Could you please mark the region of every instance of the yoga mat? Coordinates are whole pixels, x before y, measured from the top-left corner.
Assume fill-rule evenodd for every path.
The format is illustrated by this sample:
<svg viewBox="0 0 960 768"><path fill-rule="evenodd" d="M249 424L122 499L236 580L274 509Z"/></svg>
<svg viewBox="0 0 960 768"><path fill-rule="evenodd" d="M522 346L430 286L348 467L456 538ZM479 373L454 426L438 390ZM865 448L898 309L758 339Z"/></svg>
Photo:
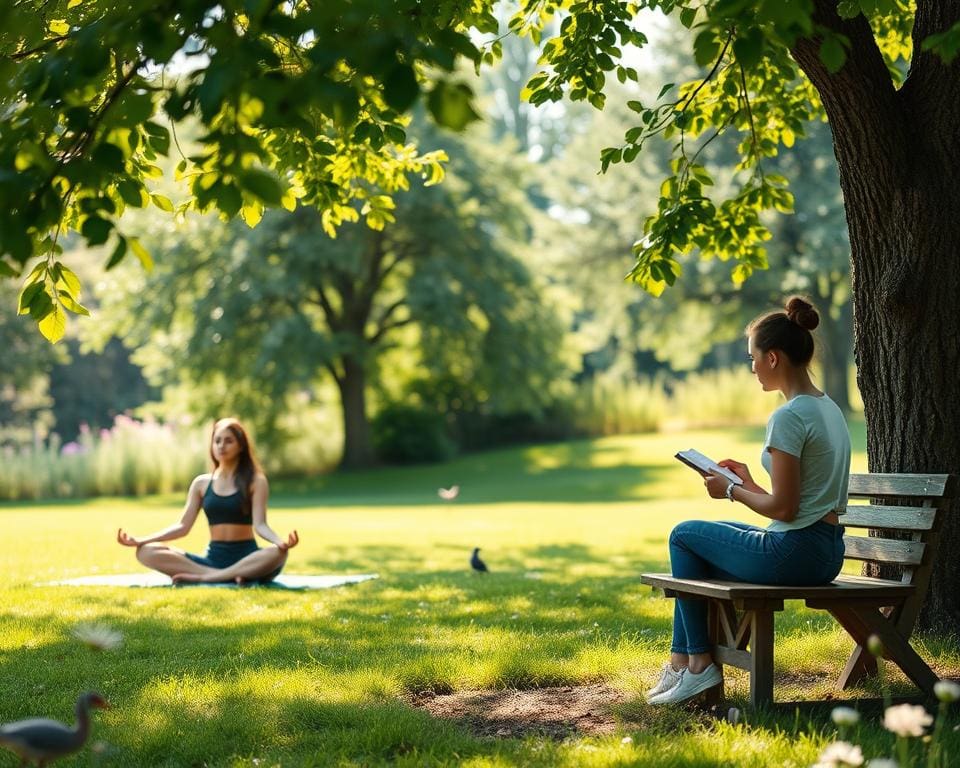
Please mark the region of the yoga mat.
<svg viewBox="0 0 960 768"><path fill-rule="evenodd" d="M267 584L248 584L242 587L229 583L175 585L181 587L206 586L210 587L241 588L261 587L298 590L324 589L357 583L378 578L378 574L322 575L290 574L281 574L273 581ZM170 578L157 572L144 573L91 575L43 583L37 586L104 586L127 587L174 587Z"/></svg>

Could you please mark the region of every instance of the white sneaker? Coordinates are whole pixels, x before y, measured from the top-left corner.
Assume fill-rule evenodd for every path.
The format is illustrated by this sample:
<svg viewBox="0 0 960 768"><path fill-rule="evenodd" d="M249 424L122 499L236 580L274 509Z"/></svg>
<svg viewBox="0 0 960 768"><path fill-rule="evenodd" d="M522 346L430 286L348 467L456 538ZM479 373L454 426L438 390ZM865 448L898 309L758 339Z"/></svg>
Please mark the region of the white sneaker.
<svg viewBox="0 0 960 768"><path fill-rule="evenodd" d="M664 664L660 679L653 688L646 692L646 697L648 701L654 697L666 692L679 683L681 678L681 671L675 670L669 662Z"/></svg>
<svg viewBox="0 0 960 768"><path fill-rule="evenodd" d="M660 694L647 700L651 704L670 704L679 703L691 698L702 692L722 683L722 676L716 664L711 664L700 673L695 674L686 669L680 671L681 679L675 686Z"/></svg>

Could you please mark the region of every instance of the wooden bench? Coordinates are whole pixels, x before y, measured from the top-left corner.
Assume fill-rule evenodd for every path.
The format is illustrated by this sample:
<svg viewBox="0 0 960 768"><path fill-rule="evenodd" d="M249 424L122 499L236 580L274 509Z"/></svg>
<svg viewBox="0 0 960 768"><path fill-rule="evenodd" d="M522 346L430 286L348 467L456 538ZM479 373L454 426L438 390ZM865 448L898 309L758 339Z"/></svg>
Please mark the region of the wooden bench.
<svg viewBox="0 0 960 768"><path fill-rule="evenodd" d="M908 643L927 591L937 548L937 534L955 489L955 475L855 474L850 476L848 512L840 518L847 530L845 559L865 562L862 576L842 574L829 585L814 587L790 587L712 580L677 579L668 574L642 574L641 582L663 590L666 596L709 600L708 620L714 659L718 666L729 665L749 671L751 705L774 704L774 613L783 610L785 600L804 600L807 606L829 611L854 640L855 646L837 683L843 689L877 673L877 660L865 647L873 634L883 643L884 657L893 662L928 696L939 678ZM890 564L902 567L902 576L897 580L874 577L873 573ZM722 689L711 691L711 701L718 701L722 695ZM849 536L849 528L862 529L863 536Z"/></svg>

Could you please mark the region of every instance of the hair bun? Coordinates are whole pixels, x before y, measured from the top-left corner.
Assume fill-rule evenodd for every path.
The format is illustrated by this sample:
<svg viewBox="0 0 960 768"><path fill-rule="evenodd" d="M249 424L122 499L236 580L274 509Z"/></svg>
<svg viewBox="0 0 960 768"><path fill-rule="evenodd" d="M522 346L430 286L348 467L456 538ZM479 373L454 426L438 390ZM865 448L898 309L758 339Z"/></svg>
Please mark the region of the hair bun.
<svg viewBox="0 0 960 768"><path fill-rule="evenodd" d="M801 297L797 296L793 296L788 299L785 308L787 316L790 320L806 330L811 331L818 327L820 320L818 312L811 304Z"/></svg>

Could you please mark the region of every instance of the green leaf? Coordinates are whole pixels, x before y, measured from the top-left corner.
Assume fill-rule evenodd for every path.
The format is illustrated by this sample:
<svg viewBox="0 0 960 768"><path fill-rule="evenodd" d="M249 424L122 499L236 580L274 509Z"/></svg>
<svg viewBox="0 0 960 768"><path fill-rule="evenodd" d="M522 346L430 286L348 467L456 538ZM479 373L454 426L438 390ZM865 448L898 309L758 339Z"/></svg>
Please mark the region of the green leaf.
<svg viewBox="0 0 960 768"><path fill-rule="evenodd" d="M166 196L156 193L152 193L150 197L152 201L157 207L166 212L174 212L174 207L171 201Z"/></svg>
<svg viewBox="0 0 960 768"><path fill-rule="evenodd" d="M743 36L739 36L733 43L733 48L734 54L738 62L747 70L753 68L756 64L760 62L763 56L764 45L763 32L758 28L754 27L749 29Z"/></svg>
<svg viewBox="0 0 960 768"><path fill-rule="evenodd" d="M258 201L253 201L250 203L246 204L241 208L240 215L244 222L251 228L255 227L259 223L262 218L264 208Z"/></svg>
<svg viewBox="0 0 960 768"><path fill-rule="evenodd" d="M695 39L694 44L694 54L696 63L702 67L706 67L712 64L718 55L720 50L720 44L713 29L706 29L699 33Z"/></svg>
<svg viewBox="0 0 960 768"><path fill-rule="evenodd" d="M283 194L283 188L277 178L271 174L257 169L250 169L239 173L238 182L242 188L256 197L264 203L273 206L280 205Z"/></svg>
<svg viewBox="0 0 960 768"><path fill-rule="evenodd" d="M480 118L471 103L473 94L469 87L462 83L450 83L446 81L439 81L429 95L428 100L428 107L437 123L456 131L461 131L470 123Z"/></svg>
<svg viewBox="0 0 960 768"><path fill-rule="evenodd" d="M698 8L683 8L680 13L680 22L685 28L690 29L694 22Z"/></svg>
<svg viewBox="0 0 960 768"><path fill-rule="evenodd" d="M154 265L153 259L147 250L142 245L137 238L130 237L128 240L129 245L135 255L141 263L142 266L148 271L152 270Z"/></svg>
<svg viewBox="0 0 960 768"><path fill-rule="evenodd" d="M81 294L81 283L77 275L71 270L60 262L58 260L55 264L55 273L59 282L62 282L68 294L75 298L79 298Z"/></svg>
<svg viewBox="0 0 960 768"><path fill-rule="evenodd" d="M68 310L76 314L88 316L90 315L89 310L74 299L71 295L64 291L59 291L60 301L63 306Z"/></svg>
<svg viewBox="0 0 960 768"><path fill-rule="evenodd" d="M66 329L66 314L60 306L51 302L50 310L39 319L38 326L41 333L47 340L54 344L60 341L64 336Z"/></svg>
<svg viewBox="0 0 960 768"><path fill-rule="evenodd" d="M20 273L4 261L0 258L0 276L9 277L17 277Z"/></svg>
<svg viewBox="0 0 960 768"><path fill-rule="evenodd" d="M236 186L229 184L222 184L217 190L214 196L217 208L228 217L232 218L239 212L243 204L242 194Z"/></svg>
<svg viewBox="0 0 960 768"><path fill-rule="evenodd" d="M118 242L107 263L104 269L108 271L120 263L126 254L127 250L127 243L126 238L120 236Z"/></svg>
<svg viewBox="0 0 960 768"><path fill-rule="evenodd" d="M47 316L50 312L53 306L53 302L51 297L44 289L33 296L27 309L32 318L38 321Z"/></svg>
<svg viewBox="0 0 960 768"><path fill-rule="evenodd" d="M844 66L846 59L846 51L840 38L836 36L832 36L824 39L820 48L820 59L831 73L839 72Z"/></svg>
<svg viewBox="0 0 960 768"><path fill-rule="evenodd" d="M143 207L143 201L144 191L142 186L128 178L118 180L116 187L118 194L125 203L132 207L139 208Z"/></svg>
<svg viewBox="0 0 960 768"><path fill-rule="evenodd" d="M412 67L408 65L398 63L386 76L383 83L384 97L385 102L393 109L400 113L404 113L411 107L418 97L420 88Z"/></svg>
<svg viewBox="0 0 960 768"><path fill-rule="evenodd" d="M27 285L20 293L18 301L18 315L28 314L31 304L38 294L44 291L44 282L35 282Z"/></svg>
<svg viewBox="0 0 960 768"><path fill-rule="evenodd" d="M106 242L113 228L112 222L97 216L88 216L81 227L81 233L87 241L89 245L93 246L102 244Z"/></svg>

